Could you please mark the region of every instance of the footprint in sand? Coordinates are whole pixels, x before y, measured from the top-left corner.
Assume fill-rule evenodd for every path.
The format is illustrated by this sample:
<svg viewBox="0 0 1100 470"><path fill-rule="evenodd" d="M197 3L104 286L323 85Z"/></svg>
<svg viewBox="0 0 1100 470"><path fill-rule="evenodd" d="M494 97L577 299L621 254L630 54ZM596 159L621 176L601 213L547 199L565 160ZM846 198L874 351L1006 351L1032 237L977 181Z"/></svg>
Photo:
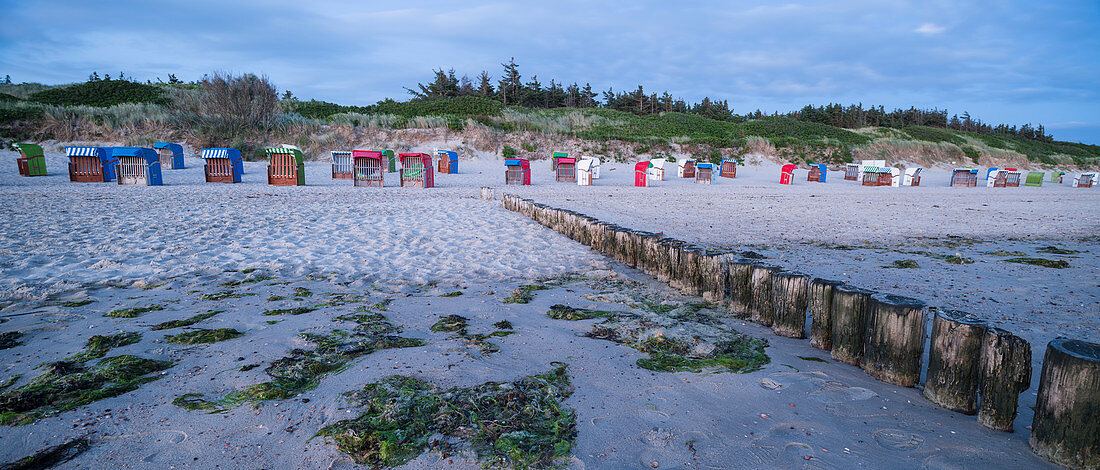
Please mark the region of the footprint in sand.
<svg viewBox="0 0 1100 470"><path fill-rule="evenodd" d="M895 450L911 450L919 448L925 440L918 434L897 429L888 429L877 430L873 436L875 441L884 448Z"/></svg>

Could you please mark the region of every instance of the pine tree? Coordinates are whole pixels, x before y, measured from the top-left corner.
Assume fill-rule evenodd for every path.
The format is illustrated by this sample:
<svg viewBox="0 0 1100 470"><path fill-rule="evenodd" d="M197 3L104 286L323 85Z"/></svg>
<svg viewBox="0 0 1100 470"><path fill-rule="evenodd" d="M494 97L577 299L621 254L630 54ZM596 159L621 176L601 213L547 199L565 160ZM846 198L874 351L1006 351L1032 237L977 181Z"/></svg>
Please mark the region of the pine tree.
<svg viewBox="0 0 1100 470"><path fill-rule="evenodd" d="M487 98L492 96L495 90L494 89L491 82L491 77L486 71L482 71L479 77L479 83L478 92L479 96Z"/></svg>
<svg viewBox="0 0 1100 470"><path fill-rule="evenodd" d="M499 83L498 89L502 97L502 101L506 106L510 101L518 103L522 89L521 75L518 71L518 66L515 62L513 56L507 64L501 64L504 69L504 73Z"/></svg>

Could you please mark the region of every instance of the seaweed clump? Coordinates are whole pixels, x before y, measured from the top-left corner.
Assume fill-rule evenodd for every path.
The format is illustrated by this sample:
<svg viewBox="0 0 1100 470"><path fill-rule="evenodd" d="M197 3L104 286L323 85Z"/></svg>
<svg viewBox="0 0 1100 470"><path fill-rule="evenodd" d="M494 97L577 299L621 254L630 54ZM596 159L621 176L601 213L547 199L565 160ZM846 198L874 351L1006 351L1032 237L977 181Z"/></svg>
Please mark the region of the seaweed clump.
<svg viewBox="0 0 1100 470"><path fill-rule="evenodd" d="M1080 253L1080 251L1061 248L1056 246L1051 245L1044 247L1038 249L1037 252L1042 253L1062 255L1074 255Z"/></svg>
<svg viewBox="0 0 1100 470"><path fill-rule="evenodd" d="M463 329L467 327L468 319L459 315L448 315L441 318L441 319L431 326L431 331L436 332L454 332Z"/></svg>
<svg viewBox="0 0 1100 470"><path fill-rule="evenodd" d="M295 307L291 308L287 308L268 310L263 312L263 315L267 315L271 316L276 315L282 315L286 314L293 315L298 315L308 313L313 311L317 309L317 307Z"/></svg>
<svg viewBox="0 0 1100 470"><path fill-rule="evenodd" d="M585 320L613 316L618 312L591 310L572 307L560 304L556 304L551 306L547 314L548 317L555 319L576 321L577 320Z"/></svg>
<svg viewBox="0 0 1100 470"><path fill-rule="evenodd" d="M160 323L151 328L155 331L159 330L170 329L192 325L214 316L224 311L222 310L216 310L193 316L183 320L173 320Z"/></svg>
<svg viewBox="0 0 1100 470"><path fill-rule="evenodd" d="M551 286L543 284L530 284L526 285L522 285L513 291L511 295L504 299L503 303L511 303L526 304L531 302L534 297L533 292L550 289Z"/></svg>
<svg viewBox="0 0 1100 470"><path fill-rule="evenodd" d="M26 470L52 468L57 465L70 461L89 449L91 445L90 441L85 436L54 446L39 451L32 455L7 464L3 464L0 469L5 470Z"/></svg>
<svg viewBox="0 0 1100 470"><path fill-rule="evenodd" d="M187 332L175 335L166 336L165 340L172 343L181 344L205 344L223 341L233 339L244 335L245 334L233 328L222 328L218 329L201 329Z"/></svg>
<svg viewBox="0 0 1100 470"><path fill-rule="evenodd" d="M203 294L200 296L200 300L210 301L214 301L227 299L232 298L241 298L249 296L253 296L257 294L251 293L239 293L232 291L226 291L219 292L207 294Z"/></svg>
<svg viewBox="0 0 1100 470"><path fill-rule="evenodd" d="M145 307L134 307L114 310L103 315L106 317L129 318L133 318L145 313L152 311L157 311L164 310L164 307L160 305L152 305Z"/></svg>
<svg viewBox="0 0 1100 470"><path fill-rule="evenodd" d="M59 304L62 307L73 308L77 307L81 307L96 302L92 299L84 299L77 301L66 301Z"/></svg>
<svg viewBox="0 0 1100 470"><path fill-rule="evenodd" d="M488 341L489 337L502 337L514 334L511 330L511 324L507 322L498 322L495 326L503 323L507 323L507 328L497 326L500 330L485 334L479 333L475 334L468 331L468 319L459 315L448 315L443 317L431 327L431 331L436 332L451 332L456 333L452 336L465 340L471 345L477 347L484 354L499 352L500 349L498 345Z"/></svg>
<svg viewBox="0 0 1100 470"><path fill-rule="evenodd" d="M141 340L141 334L136 332L123 332L110 335L96 335L89 338L85 344L85 350L66 359L66 361L75 362L83 362L104 357L111 349L137 343Z"/></svg>
<svg viewBox="0 0 1100 470"><path fill-rule="evenodd" d="M919 264L915 260L909 259L903 260L897 260L893 261L891 265L883 267L889 268L908 269L912 269L919 268Z"/></svg>
<svg viewBox="0 0 1100 470"><path fill-rule="evenodd" d="M571 454L577 434L575 412L562 404L573 392L565 364L555 363L556 368L546 373L527 377L512 383L488 382L474 387L443 389L434 384L411 377L391 376L346 395L365 411L360 416L324 427L317 433L335 442L339 450L350 455L357 463L379 467L392 467L402 465L431 447L450 448L450 445L429 441L436 434L452 439L466 441L486 466L549 467Z"/></svg>
<svg viewBox="0 0 1100 470"><path fill-rule="evenodd" d="M379 313L336 317L342 321L353 321L357 324L352 331L334 330L326 334L302 333L298 336L316 347L312 349L297 348L290 351L288 356L273 361L264 371L272 380L246 387L228 394L222 398L214 400L203 399L201 394L184 394L172 402L189 410L221 411L244 402L255 402L288 399L315 387L326 374L344 370L351 361L378 350L424 346L424 341L398 336L402 329L390 323L386 317Z"/></svg>
<svg viewBox="0 0 1100 470"><path fill-rule="evenodd" d="M1041 258L1025 257L1018 257L1006 259L1004 261L1012 263L1025 264L1058 269L1070 268L1070 264L1064 260L1053 260Z"/></svg>
<svg viewBox="0 0 1100 470"><path fill-rule="evenodd" d="M24 336L23 332L15 331L0 333L0 350L12 348L24 344L18 340Z"/></svg>

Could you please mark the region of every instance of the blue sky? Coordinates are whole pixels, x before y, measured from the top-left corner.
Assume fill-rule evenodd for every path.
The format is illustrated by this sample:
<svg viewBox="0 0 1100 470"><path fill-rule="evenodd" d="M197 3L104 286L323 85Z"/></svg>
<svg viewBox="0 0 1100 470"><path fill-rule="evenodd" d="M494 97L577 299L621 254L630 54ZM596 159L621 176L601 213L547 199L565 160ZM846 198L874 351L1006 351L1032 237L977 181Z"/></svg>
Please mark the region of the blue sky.
<svg viewBox="0 0 1100 470"><path fill-rule="evenodd" d="M639 85L694 101L706 96L728 100L736 112L795 110L806 104L845 103L881 104L887 107L944 107L994 123L1042 123L1057 139L1100 144L1100 1L915 1L669 2L665 1L441 2L411 0L379 2L304 1L22 1L0 0L0 74L10 74L15 82L65 83L84 80L91 71L153 80L171 73L191 81L213 70L264 73L282 90L291 90L296 96L352 104L370 104L386 97L407 99L404 87L431 80L433 68L451 68L472 78L484 69L498 79L502 63L514 56L525 79L536 73L541 82L591 82L595 89L629 90Z"/></svg>

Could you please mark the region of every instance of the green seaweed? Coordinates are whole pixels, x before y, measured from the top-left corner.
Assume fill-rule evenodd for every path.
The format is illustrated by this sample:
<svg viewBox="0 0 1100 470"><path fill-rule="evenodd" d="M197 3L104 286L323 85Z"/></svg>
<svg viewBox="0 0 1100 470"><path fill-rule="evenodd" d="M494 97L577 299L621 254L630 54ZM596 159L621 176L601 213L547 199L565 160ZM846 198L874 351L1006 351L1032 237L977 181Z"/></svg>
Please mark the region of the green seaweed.
<svg viewBox="0 0 1100 470"><path fill-rule="evenodd" d="M226 299L231 298L240 298L250 296L255 296L255 293L237 293L233 291L222 291L215 293L207 294L203 294L200 296L200 300L209 301L214 301Z"/></svg>
<svg viewBox="0 0 1100 470"><path fill-rule="evenodd" d="M503 320L493 323L493 326L501 330L512 330L513 326L510 321L506 320Z"/></svg>
<svg viewBox="0 0 1100 470"><path fill-rule="evenodd" d="M77 301L66 301L59 304L62 307L71 308L80 307L96 302L92 299L84 299Z"/></svg>
<svg viewBox="0 0 1100 470"><path fill-rule="evenodd" d="M799 358L808 361L825 363L829 363L829 361L817 357L809 356L796 356Z"/></svg>
<svg viewBox="0 0 1100 470"><path fill-rule="evenodd" d="M950 264L959 264L957 265L974 264L974 259L963 257L959 254L949 255L925 251L901 251L899 253L920 255L944 261Z"/></svg>
<svg viewBox="0 0 1100 470"><path fill-rule="evenodd" d="M15 331L10 331L8 332L0 333L0 350L9 349L22 345L23 343L18 340L24 336L23 332Z"/></svg>
<svg viewBox="0 0 1100 470"><path fill-rule="evenodd" d="M457 297L463 295L463 291L453 291L455 292L451 292L440 295L439 297Z"/></svg>
<svg viewBox="0 0 1100 470"><path fill-rule="evenodd" d="M172 367L172 362L149 359L126 355L103 358L90 368L79 362L59 361L51 364L47 372L33 379L27 384L14 391L0 393L0 425L23 425L103 399L123 394L136 389L142 384L159 379L161 374L148 375Z"/></svg>
<svg viewBox="0 0 1100 470"><path fill-rule="evenodd" d="M993 256L1008 257L1023 257L1028 255L1026 253L1019 251L996 250L984 253Z"/></svg>
<svg viewBox="0 0 1100 470"><path fill-rule="evenodd" d="M301 287L295 287L294 290L293 296L302 298L309 297L313 297L313 292L307 288Z"/></svg>
<svg viewBox="0 0 1100 470"><path fill-rule="evenodd" d="M102 358L112 349L140 342L142 335L136 332L122 332L109 335L96 335L89 338L85 344L85 350L65 359L65 361L74 362L84 362L94 359Z"/></svg>
<svg viewBox="0 0 1100 470"><path fill-rule="evenodd" d="M249 274L258 270L260 268L246 268L239 271L244 274Z"/></svg>
<svg viewBox="0 0 1100 470"><path fill-rule="evenodd" d="M1040 258L1026 257L1017 257L1003 260L1006 262L1032 265L1050 268L1060 269L1069 268L1070 264L1064 260L1052 260Z"/></svg>
<svg viewBox="0 0 1100 470"><path fill-rule="evenodd" d="M164 310L164 307L160 305L152 305L145 307L134 307L114 310L103 315L106 317L129 318L133 318L147 312Z"/></svg>
<svg viewBox="0 0 1100 470"><path fill-rule="evenodd" d="M222 328L218 329L201 329L174 335L165 336L165 340L172 343L181 344L204 344L230 340L244 335L245 334L233 328Z"/></svg>
<svg viewBox="0 0 1100 470"><path fill-rule="evenodd" d="M253 284L269 280L275 279L276 277L272 275L259 275L247 278L240 280L233 280L221 283L220 285L223 287L237 287L244 284Z"/></svg>
<svg viewBox="0 0 1100 470"><path fill-rule="evenodd" d="M23 375L17 374L8 378L4 383L0 384L0 391L4 390L15 384Z"/></svg>
<svg viewBox="0 0 1100 470"><path fill-rule="evenodd" d="M454 332L466 328L468 322L468 318L458 315L448 315L443 317L430 327L431 331L436 332Z"/></svg>
<svg viewBox="0 0 1100 470"><path fill-rule="evenodd" d="M533 300L534 296L533 292L550 289L552 286L541 284L528 284L526 285L522 285L515 289L510 296L504 299L503 303L512 303L525 304L529 303Z"/></svg>
<svg viewBox="0 0 1100 470"><path fill-rule="evenodd" d="M313 311L318 308L315 306L311 306L307 307L297 307L278 309L268 310L263 312L263 315L282 315L286 314L293 315L298 315L308 313Z"/></svg>
<svg viewBox="0 0 1100 470"><path fill-rule="evenodd" d="M199 314L183 320L173 320L160 323L152 327L153 331L170 329L187 326L195 324L223 312L223 310L215 310L205 313Z"/></svg>
<svg viewBox="0 0 1100 470"><path fill-rule="evenodd" d="M430 439L435 434L469 441L473 449L486 466L523 468L555 466L573 451L577 434L575 412L562 404L573 391L565 365L555 362L555 368L547 373L527 377L512 383L489 382L475 387L443 389L433 384L410 377L391 376L346 395L365 410L360 416L324 427L316 434L332 440L341 452L347 453L358 463L375 467L393 467L405 464L431 446Z"/></svg>
<svg viewBox="0 0 1100 470"><path fill-rule="evenodd" d="M85 436L38 451L31 455L10 463L3 464L0 469L7 470L37 470L51 468L60 464L70 461L89 449L92 443Z"/></svg>
<svg viewBox="0 0 1100 470"><path fill-rule="evenodd" d="M1037 252L1041 253L1063 255L1072 255L1080 253L1080 251L1066 249L1060 248L1056 246L1048 246L1037 249Z"/></svg>
<svg viewBox="0 0 1100 470"><path fill-rule="evenodd" d="M567 320L586 320L596 318L615 316L616 312L592 310L571 307L560 304L556 304L551 306L546 315L552 319Z"/></svg>
<svg viewBox="0 0 1100 470"><path fill-rule="evenodd" d="M915 260L909 259L903 260L897 260L893 261L891 265L885 266L885 268L912 269L919 268L919 264Z"/></svg>
<svg viewBox="0 0 1100 470"><path fill-rule="evenodd" d="M269 296L267 300L267 301L272 302L287 300L288 298L283 296L273 294L273 295Z"/></svg>

